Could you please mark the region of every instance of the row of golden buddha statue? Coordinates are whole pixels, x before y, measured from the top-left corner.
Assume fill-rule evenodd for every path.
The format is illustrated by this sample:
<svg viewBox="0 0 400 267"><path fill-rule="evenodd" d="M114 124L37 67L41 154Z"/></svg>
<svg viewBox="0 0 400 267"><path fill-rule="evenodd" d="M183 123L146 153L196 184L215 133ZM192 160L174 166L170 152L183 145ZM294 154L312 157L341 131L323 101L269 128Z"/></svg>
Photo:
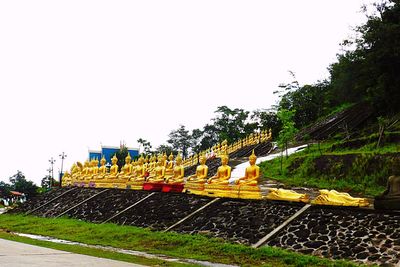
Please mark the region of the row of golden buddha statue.
<svg viewBox="0 0 400 267"><path fill-rule="evenodd" d="M108 187L127 188L141 190L145 184L152 184L176 186L189 193L219 197L227 197L257 199L265 198L272 200L280 200L310 203L309 196L290 190L274 188L268 188L268 193L263 197L259 188L260 168L255 164L257 158L254 152L249 156L249 165L245 170L244 176L236 179L230 185L231 168L228 164L229 158L228 154L233 153L243 147L257 144L271 140L271 130L253 134L228 146L226 140L201 153L195 155L184 161L179 153L175 159L172 154L167 158L166 154L149 157L139 157L137 161L133 161L129 153L125 159L125 163L119 172L116 155L111 159L112 165L108 170L104 156L100 161L100 167L97 159L93 159L82 164L78 162L71 167L71 171L64 174L63 181L63 186L75 185L82 186ZM331 205L360 206L368 206L368 201L363 198L354 198L346 193L340 193L333 190L320 190L320 195L310 202L314 204ZM221 165L214 176L209 177L206 162L207 158L216 156L221 158ZM198 163L194 175L186 177L184 168Z"/></svg>
<svg viewBox="0 0 400 267"><path fill-rule="evenodd" d="M258 144L267 142L272 140L272 130L270 129L268 130L263 130L257 133L253 133L248 136L233 143L229 145L226 140L222 141L223 142L217 144L210 148L193 155L184 160L182 164L186 167L197 165L200 160L200 155L205 155L207 158L215 156L218 157L224 154L230 154L235 152L245 147Z"/></svg>

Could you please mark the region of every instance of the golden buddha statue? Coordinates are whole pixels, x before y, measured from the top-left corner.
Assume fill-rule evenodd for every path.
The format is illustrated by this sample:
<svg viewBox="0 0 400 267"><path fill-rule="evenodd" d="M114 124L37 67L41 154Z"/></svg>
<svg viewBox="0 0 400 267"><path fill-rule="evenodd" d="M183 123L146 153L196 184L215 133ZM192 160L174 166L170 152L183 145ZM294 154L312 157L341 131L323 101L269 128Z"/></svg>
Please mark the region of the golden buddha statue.
<svg viewBox="0 0 400 267"><path fill-rule="evenodd" d="M173 176L174 166L174 157L172 153L172 151L168 158L168 161L166 165L165 174L166 178L172 177Z"/></svg>
<svg viewBox="0 0 400 267"><path fill-rule="evenodd" d="M147 171L151 174L149 175L154 175L154 171L156 167L156 158L157 157L154 156L150 157L150 162L149 162Z"/></svg>
<svg viewBox="0 0 400 267"><path fill-rule="evenodd" d="M228 154L228 143L226 139L221 142L220 153L223 155Z"/></svg>
<svg viewBox="0 0 400 267"><path fill-rule="evenodd" d="M309 201L309 195L305 194L298 193L292 190L281 189L275 188L268 188L269 192L266 197L267 199L274 200L281 200L286 201L301 202L308 203Z"/></svg>
<svg viewBox="0 0 400 267"><path fill-rule="evenodd" d="M81 168L82 164L79 162L75 163L74 163L71 168L71 172L72 182L75 182L79 180L80 178L82 168L81 170Z"/></svg>
<svg viewBox="0 0 400 267"><path fill-rule="evenodd" d="M116 156L116 154L115 153L112 159L111 158L112 166L110 167L110 171L106 177L108 179L116 179L118 175L118 168L119 168L117 164L118 160Z"/></svg>
<svg viewBox="0 0 400 267"><path fill-rule="evenodd" d="M62 179L62 185L63 187L72 185L72 178L70 173L68 172L70 171L67 171L63 174Z"/></svg>
<svg viewBox="0 0 400 267"><path fill-rule="evenodd" d="M235 184L240 185L258 185L260 174L260 167L255 164L257 158L255 154L253 149L252 153L249 157L249 160L250 166L247 167L245 171L245 176L240 178L235 181Z"/></svg>
<svg viewBox="0 0 400 267"><path fill-rule="evenodd" d="M148 182L153 183L157 183L164 182L165 174L165 168L164 164L163 157L161 154L158 158L158 163L157 161L158 166L154 169L154 173L149 176L146 180Z"/></svg>
<svg viewBox="0 0 400 267"><path fill-rule="evenodd" d="M96 177L94 178L99 179L104 179L106 177L107 173L107 167L105 166L106 162L106 160L103 155L103 157L100 161L101 166L98 169L98 173Z"/></svg>
<svg viewBox="0 0 400 267"><path fill-rule="evenodd" d="M121 170L117 176L117 178L122 179L126 179L130 178L130 177L132 173L133 167L131 163L131 157L129 151L128 154L125 159L125 163Z"/></svg>
<svg viewBox="0 0 400 267"><path fill-rule="evenodd" d="M92 159L90 163L91 167L90 168L90 180L95 179L96 175L97 177L98 171L98 163L99 163L97 159Z"/></svg>
<svg viewBox="0 0 400 267"><path fill-rule="evenodd" d="M90 174L90 164L88 160L87 159L84 163L83 168L81 172L80 178L81 180L85 180L88 179L88 178Z"/></svg>
<svg viewBox="0 0 400 267"><path fill-rule="evenodd" d="M208 179L207 182L209 184L213 184L228 185L229 180L231 176L231 168L228 164L227 166L229 158L228 155L221 155L221 164L223 164L219 167L218 167L216 175Z"/></svg>
<svg viewBox="0 0 400 267"><path fill-rule="evenodd" d="M167 160L168 158L165 152L162 156L162 159L163 165L166 169L167 165Z"/></svg>
<svg viewBox="0 0 400 267"><path fill-rule="evenodd" d="M206 161L206 157L203 155L201 155L200 158L200 165L196 167L196 172L195 174L188 177L187 182L194 183L205 183L208 175L208 167L209 166L205 165Z"/></svg>
<svg viewBox="0 0 400 267"><path fill-rule="evenodd" d="M338 192L334 190L330 190L322 189L324 190L319 190L320 194L320 195L315 198L312 202L314 204L330 205L349 206L368 206L369 204L368 200L364 198L359 198L351 197L348 193L344 193Z"/></svg>
<svg viewBox="0 0 400 267"><path fill-rule="evenodd" d="M142 156L138 159L137 163L136 168L135 168L133 177L130 179L136 182L144 182L145 180L146 169L144 163L144 159Z"/></svg>
<svg viewBox="0 0 400 267"><path fill-rule="evenodd" d="M180 184L184 182L184 168L182 165L182 158L179 153L176 158L175 167L174 165L173 172L173 176L171 177L166 178L166 183L173 184Z"/></svg>

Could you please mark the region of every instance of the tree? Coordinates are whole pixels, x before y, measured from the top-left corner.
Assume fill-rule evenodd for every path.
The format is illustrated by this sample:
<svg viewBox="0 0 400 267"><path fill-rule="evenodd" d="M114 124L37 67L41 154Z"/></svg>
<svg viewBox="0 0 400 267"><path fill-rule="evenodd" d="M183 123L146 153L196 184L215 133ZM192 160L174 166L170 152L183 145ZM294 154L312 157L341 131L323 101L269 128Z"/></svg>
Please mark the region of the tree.
<svg viewBox="0 0 400 267"><path fill-rule="evenodd" d="M232 143L238 140L243 138L251 133L253 133L257 126L255 123L249 120L249 112L239 108L231 109L226 106L219 106L215 112L218 115L212 119L215 129L218 135L219 142L225 140L229 141L227 143Z"/></svg>
<svg viewBox="0 0 400 267"><path fill-rule="evenodd" d="M282 109L278 111L277 115L282 124L282 128L277 139L279 147L281 148L281 172L282 170L283 151L285 148L286 154L286 159L288 156L288 143L292 140L294 139L295 135L298 131L293 120L294 115L296 111L285 110L287 109Z"/></svg>
<svg viewBox="0 0 400 267"><path fill-rule="evenodd" d="M9 195L10 191L12 190L11 185L6 183L2 181L0 181L0 197L4 197Z"/></svg>
<svg viewBox="0 0 400 267"><path fill-rule="evenodd" d="M15 174L9 178L11 185L11 189L25 194L28 198L35 196L37 192L38 187L31 181L26 180L25 176L22 172L18 170L16 174Z"/></svg>
<svg viewBox="0 0 400 267"><path fill-rule="evenodd" d="M185 127L184 125L180 125L178 129L170 131L169 138L167 141L171 145L174 150L178 151L182 151L183 156L184 158L187 156L188 150L192 145L193 141L189 132Z"/></svg>
<svg viewBox="0 0 400 267"><path fill-rule="evenodd" d="M52 179L51 175L46 175L46 176L42 178L41 183L41 188L45 191L49 190L51 188L52 184L53 186L57 184L58 182L54 179Z"/></svg>
<svg viewBox="0 0 400 267"><path fill-rule="evenodd" d="M168 145L162 144L161 144L156 150L155 152L159 154L165 154L170 155L171 153L176 154L177 154L176 151L174 151L172 147Z"/></svg>
<svg viewBox="0 0 400 267"><path fill-rule="evenodd" d="M144 139L140 138L136 141L139 143L139 152L140 150L140 146L144 147L143 148L143 152L142 153L146 154L150 154L151 152L151 147L152 149L151 143Z"/></svg>
<svg viewBox="0 0 400 267"><path fill-rule="evenodd" d="M126 146L123 144L121 144L120 149L116 152L116 156L118 160L117 163L119 170L121 170L125 163L125 158L126 158L128 154L128 150Z"/></svg>
<svg viewBox="0 0 400 267"><path fill-rule="evenodd" d="M260 130L264 130L271 129L272 131L272 136L274 137L278 136L278 134L281 129L281 123L276 113L276 112L269 110L254 110L251 116L251 119L257 124L257 128Z"/></svg>

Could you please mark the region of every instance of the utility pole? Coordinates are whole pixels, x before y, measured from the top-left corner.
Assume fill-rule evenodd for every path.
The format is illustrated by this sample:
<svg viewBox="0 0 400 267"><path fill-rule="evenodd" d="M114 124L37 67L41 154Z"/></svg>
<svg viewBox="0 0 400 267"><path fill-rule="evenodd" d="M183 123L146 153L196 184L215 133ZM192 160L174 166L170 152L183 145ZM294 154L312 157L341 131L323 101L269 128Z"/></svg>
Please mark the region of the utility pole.
<svg viewBox="0 0 400 267"><path fill-rule="evenodd" d="M49 161L51 165L51 175L50 184L50 188L54 187L53 186L53 182L54 176L53 166L56 160L51 157L51 159Z"/></svg>
<svg viewBox="0 0 400 267"><path fill-rule="evenodd" d="M59 186L60 188L62 184L63 168L63 163L64 159L68 156L63 152L58 156L61 158L61 169L59 179Z"/></svg>

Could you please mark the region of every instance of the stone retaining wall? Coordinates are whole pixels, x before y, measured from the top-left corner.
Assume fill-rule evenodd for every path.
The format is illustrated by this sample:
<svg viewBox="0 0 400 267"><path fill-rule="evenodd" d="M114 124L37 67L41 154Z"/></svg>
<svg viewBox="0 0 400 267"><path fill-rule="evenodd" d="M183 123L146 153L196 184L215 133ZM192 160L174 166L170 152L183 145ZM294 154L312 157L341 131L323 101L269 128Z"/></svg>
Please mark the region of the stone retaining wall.
<svg viewBox="0 0 400 267"><path fill-rule="evenodd" d="M294 221L273 239L267 243L267 245L280 247L303 253L310 254L337 259L349 259L361 262L372 262L380 264L395 264L399 262L400 258L400 213L384 213L354 208L338 207L311 207L308 211Z"/></svg>
<svg viewBox="0 0 400 267"><path fill-rule="evenodd" d="M255 243L282 223L289 217L302 207L301 205L281 204L258 200L252 200L222 199L197 214L177 227L174 231L185 233L197 233L204 234L215 237L219 237L230 240L234 242L246 244L253 244Z"/></svg>
<svg viewBox="0 0 400 267"><path fill-rule="evenodd" d="M400 213L390 213L364 209L343 207L312 206L269 240L266 245L279 247L307 254L311 254L336 259L348 259L359 262L393 265L400 263ZM249 245L254 244L277 227L303 207L304 204L259 200L220 199L197 213L171 230L181 233L196 233L214 237L219 237L230 241ZM144 201L113 219L113 223L146 227L157 230L164 230L214 199L193 195L166 193L157 192L149 196L151 192L130 190L110 189L108 191L86 202L67 213L68 216L98 223L102 222L147 196ZM54 217L105 189L77 188L33 213L38 216ZM12 212L25 212L41 205L59 195L68 189L59 189L27 202Z"/></svg>

